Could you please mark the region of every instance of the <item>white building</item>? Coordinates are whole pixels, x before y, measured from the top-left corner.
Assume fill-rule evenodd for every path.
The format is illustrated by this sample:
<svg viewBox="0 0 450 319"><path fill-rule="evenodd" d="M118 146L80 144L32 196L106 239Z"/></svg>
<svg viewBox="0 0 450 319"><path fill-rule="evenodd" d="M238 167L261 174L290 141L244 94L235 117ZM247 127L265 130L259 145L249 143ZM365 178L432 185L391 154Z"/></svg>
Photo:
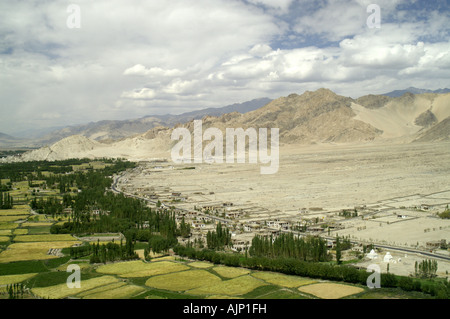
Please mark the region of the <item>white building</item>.
<svg viewBox="0 0 450 319"><path fill-rule="evenodd" d="M393 260L393 258L391 254L389 253L391 252L387 252L385 256L384 257L383 261L388 263Z"/></svg>

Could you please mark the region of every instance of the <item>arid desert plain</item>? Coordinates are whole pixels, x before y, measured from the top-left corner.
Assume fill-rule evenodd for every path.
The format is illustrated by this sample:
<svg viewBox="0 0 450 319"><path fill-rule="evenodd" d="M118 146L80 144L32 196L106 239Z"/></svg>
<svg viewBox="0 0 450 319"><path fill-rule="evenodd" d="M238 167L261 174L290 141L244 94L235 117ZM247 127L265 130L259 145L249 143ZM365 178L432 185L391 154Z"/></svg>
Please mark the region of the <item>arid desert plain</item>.
<svg viewBox="0 0 450 319"><path fill-rule="evenodd" d="M450 221L436 216L450 204L450 143L435 143L328 145L297 146L291 145L280 146L280 159L278 173L270 175L260 175L260 166L266 164L217 164L173 164L168 157L167 162L146 162L119 179L119 187L127 193L159 200L163 203L188 211L205 207L220 207L217 216L235 225L237 239L246 234L242 227L256 221L268 225L284 225L283 230L292 230L306 221L313 221L316 226L331 230L327 233L323 230L322 235L335 236L348 236L352 239L364 243L374 243L427 250L427 244L445 239L448 243L450 232ZM338 214L344 210L351 211L359 212L356 218L344 218ZM445 261L439 269L450 269Z"/></svg>

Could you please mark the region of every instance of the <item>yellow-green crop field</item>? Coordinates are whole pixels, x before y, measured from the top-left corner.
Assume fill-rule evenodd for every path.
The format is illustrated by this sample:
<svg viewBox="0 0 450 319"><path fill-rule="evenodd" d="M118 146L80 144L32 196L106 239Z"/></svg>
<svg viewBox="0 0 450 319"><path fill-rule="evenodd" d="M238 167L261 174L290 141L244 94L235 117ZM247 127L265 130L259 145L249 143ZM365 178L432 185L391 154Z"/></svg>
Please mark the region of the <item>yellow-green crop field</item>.
<svg viewBox="0 0 450 319"><path fill-rule="evenodd" d="M365 290L362 288L344 284L330 283L318 283L314 284L305 286L298 288L299 291L311 294L320 298L325 299L337 299L363 292Z"/></svg>
<svg viewBox="0 0 450 319"><path fill-rule="evenodd" d="M101 266L97 268L97 272L108 274L115 274L125 278L142 277L147 277L164 274L186 270L190 269L188 266L178 263L168 261L152 262L148 263L141 261L130 261L126 262L117 263Z"/></svg>
<svg viewBox="0 0 450 319"><path fill-rule="evenodd" d="M197 268L205 269L206 268L210 268L214 266L214 264L208 262L197 261L189 263L189 266Z"/></svg>
<svg viewBox="0 0 450 319"><path fill-rule="evenodd" d="M0 242L8 242L10 239L8 236L0 236Z"/></svg>
<svg viewBox="0 0 450 319"><path fill-rule="evenodd" d="M365 286L328 282L320 282L307 278L291 275L224 266L218 266L206 262L176 261L163 260L147 262L140 260L118 262L101 265L90 264L85 260L70 260L52 270L59 274L66 271L68 264L78 264L81 269L81 288L68 288L63 275L50 287L30 287L32 296L40 298L64 298L69 297L87 299L126 299L130 298L155 299L176 297L181 298L187 297L192 298L221 299L236 298L252 299L259 298L265 299L280 298L315 298L334 299L351 297L357 294L358 298L371 291ZM34 274L0 276L0 285L12 283L23 282L26 286L28 279L31 283L42 282L41 273ZM49 243L27 243L14 245L40 245ZM51 276L52 271L43 274L43 276ZM2 262L0 253L0 264Z"/></svg>
<svg viewBox="0 0 450 319"><path fill-rule="evenodd" d="M16 228L15 230L14 228L13 234L16 235L24 235L28 233L28 229Z"/></svg>
<svg viewBox="0 0 450 319"><path fill-rule="evenodd" d="M104 291L88 294L83 298L87 299L123 299L132 297L136 295L145 291L145 288L139 286L133 285L129 285L125 284L115 288L111 287L107 287L110 289L105 289Z"/></svg>
<svg viewBox="0 0 450 319"><path fill-rule="evenodd" d="M15 182L12 184L12 188L14 188L8 193L12 196L18 196L27 194L29 190L28 182L26 181L23 181L19 182Z"/></svg>
<svg viewBox="0 0 450 319"><path fill-rule="evenodd" d="M25 222L20 225L23 227L35 227L50 226L54 224L51 222Z"/></svg>
<svg viewBox="0 0 450 319"><path fill-rule="evenodd" d="M89 263L85 262L78 262L70 261L70 264L75 264L79 266L81 270L86 269L92 268L91 267L91 265ZM59 271L66 271L68 265L66 264L64 264L56 268Z"/></svg>
<svg viewBox="0 0 450 319"><path fill-rule="evenodd" d="M28 273L30 274L26 274L10 275L0 276L0 286L3 285L7 285L11 284L20 283L33 277L37 275L37 273Z"/></svg>
<svg viewBox="0 0 450 319"><path fill-rule="evenodd" d="M25 219L25 217L23 216L11 216L7 215L9 216L0 216L0 223L14 222L20 220Z"/></svg>
<svg viewBox="0 0 450 319"><path fill-rule="evenodd" d="M48 189L46 190L41 190L39 193L40 196L54 196L61 194L59 189ZM57 196L57 198L62 199L62 197L59 197Z"/></svg>
<svg viewBox="0 0 450 319"><path fill-rule="evenodd" d="M15 189L17 190L10 191L9 194L15 199L19 198L23 199L24 196L28 194L28 190L26 189Z"/></svg>
<svg viewBox="0 0 450 319"><path fill-rule="evenodd" d="M76 294L77 297L84 298L90 295L96 294L103 293L109 290L113 290L124 286L127 285L125 282L121 281L116 281L118 282L113 282L106 285L101 286Z"/></svg>
<svg viewBox="0 0 450 319"><path fill-rule="evenodd" d="M20 209L31 210L30 206L26 204L15 204L13 208L14 209Z"/></svg>
<svg viewBox="0 0 450 319"><path fill-rule="evenodd" d="M34 294L42 298L53 299L58 299L63 298L84 292L85 291L99 287L109 284L119 282L119 279L112 276L104 276L81 281L81 288L68 288L67 283L59 284L54 286L38 288L34 288L30 291Z"/></svg>
<svg viewBox="0 0 450 319"><path fill-rule="evenodd" d="M222 266L218 266L213 268L213 270L219 274L221 276L227 278L233 278L249 274L250 270L249 269L233 267Z"/></svg>
<svg viewBox="0 0 450 319"><path fill-rule="evenodd" d="M34 216L30 216L28 220L29 222L33 221L34 222L49 222L49 220L50 218L45 215L32 215Z"/></svg>
<svg viewBox="0 0 450 319"><path fill-rule="evenodd" d="M261 271L259 272L253 272L252 275L254 277L275 285L291 288L299 287L305 285L316 283L316 281L301 277L282 274L278 273L270 272L265 272Z"/></svg>
<svg viewBox="0 0 450 319"><path fill-rule="evenodd" d="M19 225L18 223L8 222L0 222L0 230L5 230L9 229L9 230L17 228Z"/></svg>
<svg viewBox="0 0 450 319"><path fill-rule="evenodd" d="M8 246L6 250L5 250L0 253L0 263L12 262L16 261L37 260L42 260L58 258L58 257L51 255L47 255L48 249L59 249L69 247L77 243L81 243L82 242L68 241L59 241L55 242L43 242L21 243L15 243Z"/></svg>
<svg viewBox="0 0 450 319"><path fill-rule="evenodd" d="M162 257L158 257L151 260L153 261L175 261L176 259L176 257L172 256L164 256Z"/></svg>
<svg viewBox="0 0 450 319"><path fill-rule="evenodd" d="M155 253L152 251L150 251L150 255L151 259L158 258L165 256L161 253ZM138 254L139 258L144 259L145 259L144 253L144 249L139 249L134 252ZM125 239L123 241L125 244Z"/></svg>
<svg viewBox="0 0 450 319"><path fill-rule="evenodd" d="M220 295L211 295L204 298L207 299L242 299L242 298L234 296Z"/></svg>
<svg viewBox="0 0 450 319"><path fill-rule="evenodd" d="M219 294L232 295L242 295L250 292L259 287L268 284L264 282L253 277L249 275L245 275L232 279L216 283L212 283L205 285L199 286L199 287L189 291L189 293L196 295L215 295Z"/></svg>
<svg viewBox="0 0 450 319"><path fill-rule="evenodd" d="M7 236L12 234L12 230L10 229L1 229L0 232L0 236Z"/></svg>
<svg viewBox="0 0 450 319"><path fill-rule="evenodd" d="M179 272L156 276L150 278L146 281L145 285L150 287L169 290L172 291L185 291L197 288L208 285L215 284L219 284L222 280L218 277L205 270L198 269L200 270L190 270Z"/></svg>
<svg viewBox="0 0 450 319"><path fill-rule="evenodd" d="M19 208L15 207L12 209L0 210L0 216L21 215L30 215L30 208Z"/></svg>
<svg viewBox="0 0 450 319"><path fill-rule="evenodd" d="M17 242L47 242L66 241L74 241L78 240L71 235L67 234L44 234L42 235L22 235L16 236L14 240Z"/></svg>
<svg viewBox="0 0 450 319"><path fill-rule="evenodd" d="M47 182L44 180L34 180L31 182L35 185L41 185Z"/></svg>

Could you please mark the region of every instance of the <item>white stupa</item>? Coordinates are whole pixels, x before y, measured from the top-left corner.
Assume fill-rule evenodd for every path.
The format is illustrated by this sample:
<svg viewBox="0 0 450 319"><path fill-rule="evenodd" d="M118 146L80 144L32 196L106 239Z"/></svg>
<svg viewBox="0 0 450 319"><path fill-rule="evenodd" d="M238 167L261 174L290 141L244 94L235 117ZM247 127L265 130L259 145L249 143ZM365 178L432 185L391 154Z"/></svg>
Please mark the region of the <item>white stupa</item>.
<svg viewBox="0 0 450 319"><path fill-rule="evenodd" d="M379 258L378 257L378 255L374 250L373 248L370 252L370 253L367 254L367 257L372 260L375 259Z"/></svg>
<svg viewBox="0 0 450 319"><path fill-rule="evenodd" d="M391 254L389 253L391 252L387 252L385 256L384 257L383 261L389 263L392 259L393 261L393 258Z"/></svg>

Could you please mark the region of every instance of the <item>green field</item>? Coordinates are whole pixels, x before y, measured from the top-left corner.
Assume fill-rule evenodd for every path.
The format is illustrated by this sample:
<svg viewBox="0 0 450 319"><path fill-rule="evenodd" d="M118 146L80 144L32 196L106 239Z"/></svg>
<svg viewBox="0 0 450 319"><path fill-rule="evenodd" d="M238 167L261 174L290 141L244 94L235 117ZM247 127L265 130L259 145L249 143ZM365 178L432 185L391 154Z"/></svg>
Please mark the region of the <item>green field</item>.
<svg viewBox="0 0 450 319"><path fill-rule="evenodd" d="M233 278L248 274L250 273L250 270L243 268L232 267L222 266L218 266L213 268L214 271L222 277L229 278Z"/></svg>
<svg viewBox="0 0 450 319"><path fill-rule="evenodd" d="M189 269L189 267L181 264L168 261L164 261L147 263L142 261L131 261L129 262L125 262L117 263L101 266L97 270L97 272L108 274L113 274L118 275L125 278L134 277L148 277L156 275L165 274Z"/></svg>
<svg viewBox="0 0 450 319"><path fill-rule="evenodd" d="M17 242L46 242L65 241L69 241L74 240L72 241L78 240L71 235L67 234L43 234L41 235L20 235L16 236L14 240Z"/></svg>
<svg viewBox="0 0 450 319"><path fill-rule="evenodd" d="M10 284L20 283L33 277L37 275L36 273L30 273L28 274L10 275L0 276L0 286Z"/></svg>
<svg viewBox="0 0 450 319"><path fill-rule="evenodd" d="M33 288L32 293L39 297L43 298L52 299L58 299L70 296L77 294L99 287L120 281L118 279L112 276L101 276L103 277L94 278L82 281L81 288L69 288L66 283L59 284L54 286L47 287Z"/></svg>
<svg viewBox="0 0 450 319"><path fill-rule="evenodd" d="M2 251L0 254L0 263L4 263L17 261L34 260L42 260L58 258L56 256L48 255L47 252L51 249L60 249L70 247L78 242L73 241L60 241L54 242L49 241L45 242L38 242L16 243L9 245L7 250Z"/></svg>
<svg viewBox="0 0 450 319"><path fill-rule="evenodd" d="M361 298L365 299L393 298L427 298L425 294L404 292L398 289L381 289L374 291L364 286L330 282L319 282L313 279L270 272L214 265L204 262L176 261L172 260L160 260L145 262L141 260L118 262L102 265L93 265L84 260L74 261L67 257L38 261L24 261L5 263L0 259L0 272L5 275L0 276L0 284L22 282L31 289L31 297L56 299L68 297L90 299L112 299L145 298L149 299L170 298L220 299L233 298L256 299L312 299ZM81 288L68 288L66 282L69 275L65 270L74 263L81 267ZM13 245L35 245L41 249L46 242L15 244Z"/></svg>
<svg viewBox="0 0 450 319"><path fill-rule="evenodd" d="M152 277L147 280L145 284L150 287L155 288L168 290L178 292L186 291L208 285L221 283L221 279L218 277L205 270L199 270L190 270L174 273L156 276Z"/></svg>

